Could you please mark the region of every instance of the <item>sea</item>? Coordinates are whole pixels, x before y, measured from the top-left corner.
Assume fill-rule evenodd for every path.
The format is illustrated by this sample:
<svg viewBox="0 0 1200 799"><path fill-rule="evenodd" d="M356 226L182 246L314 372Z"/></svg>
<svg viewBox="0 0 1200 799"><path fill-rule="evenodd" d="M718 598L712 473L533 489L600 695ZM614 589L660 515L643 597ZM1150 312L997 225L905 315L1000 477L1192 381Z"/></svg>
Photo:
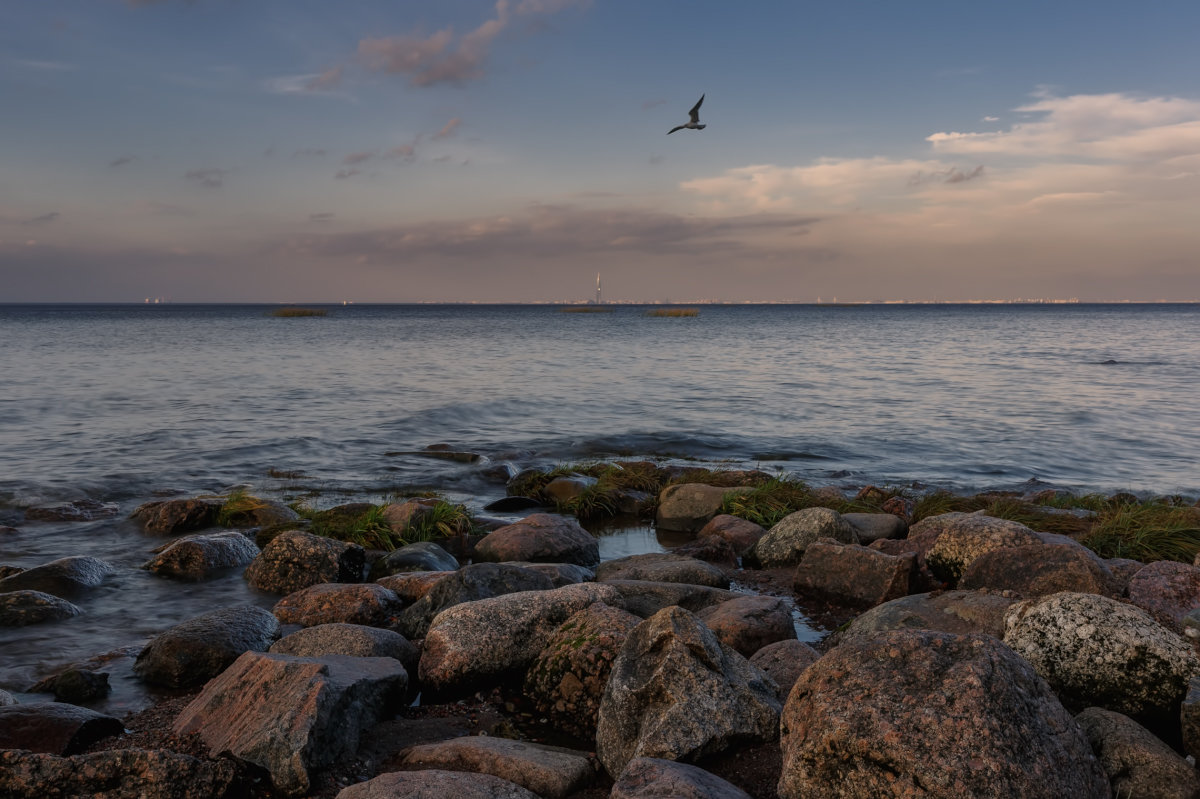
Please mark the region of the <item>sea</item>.
<svg viewBox="0 0 1200 799"><path fill-rule="evenodd" d="M530 467L630 458L718 468L752 468L852 491L867 484L971 492L988 489L1200 495L1200 304L698 305L695 315L661 316L653 306L609 305L574 313L552 305L324 305L325 316L276 317L277 305L152 303L123 305L0 305L0 523L17 529L0 535L0 564L28 567L67 555L92 554L118 566L118 574L83 600L80 621L0 630L0 687L21 694L34 679L73 661L122 647L137 647L157 631L203 611L242 601L270 607L276 598L255 594L236 576L201 584L176 584L137 569L162 540L139 531L127 514L144 501L245 488L252 493L322 507L434 489L474 510L504 495L503 474ZM28 522L26 507L85 498L117 504L118 515L90 522ZM644 525L603 532L604 557L662 548L655 530ZM108 707L121 710L147 700L122 671ZM459 460L429 455L431 445L473 456Z"/></svg>

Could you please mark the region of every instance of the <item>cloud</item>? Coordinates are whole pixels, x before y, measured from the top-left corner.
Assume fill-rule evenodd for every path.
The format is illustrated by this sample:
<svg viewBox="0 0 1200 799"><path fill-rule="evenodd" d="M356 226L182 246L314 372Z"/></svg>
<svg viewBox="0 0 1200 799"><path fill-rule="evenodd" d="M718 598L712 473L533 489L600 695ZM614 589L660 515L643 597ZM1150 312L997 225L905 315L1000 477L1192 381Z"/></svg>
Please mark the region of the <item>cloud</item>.
<svg viewBox="0 0 1200 799"><path fill-rule="evenodd" d="M949 184L965 182L984 175L984 165L978 165L966 173L957 167L951 167L947 169L929 173L921 171L909 179L909 185L914 186L932 182Z"/></svg>
<svg viewBox="0 0 1200 799"><path fill-rule="evenodd" d="M287 95L319 95L350 98L343 94L335 91L341 84L343 76L343 67L337 66L320 73L307 73L274 77L263 80L261 85L268 93Z"/></svg>
<svg viewBox="0 0 1200 799"><path fill-rule="evenodd" d="M420 137L419 136L412 141L414 142L399 145L386 150L381 157L387 159L399 159L405 161L411 161L415 158L417 145Z"/></svg>
<svg viewBox="0 0 1200 799"><path fill-rule="evenodd" d="M348 179L361 174L360 170L354 169L343 169L334 174L335 179L341 180Z"/></svg>
<svg viewBox="0 0 1200 799"><path fill-rule="evenodd" d="M350 153L343 157L342 164L350 166L357 164L362 163L373 158L376 154L372 151L362 151L358 152Z"/></svg>
<svg viewBox="0 0 1200 799"><path fill-rule="evenodd" d="M115 159L109 163L109 168L118 168L133 162L137 158L133 156L122 156Z"/></svg>
<svg viewBox="0 0 1200 799"><path fill-rule="evenodd" d="M28 226L36 226L48 224L57 220L60 216L60 212L50 212L31 218L22 221L22 224Z"/></svg>
<svg viewBox="0 0 1200 799"><path fill-rule="evenodd" d="M441 140L449 138L453 135L461 123L461 119L456 117L449 120L437 133L432 136L432 140Z"/></svg>
<svg viewBox="0 0 1200 799"><path fill-rule="evenodd" d="M323 91L328 91L337 87L341 84L343 76L343 69L340 65L331 68L321 73L304 84L304 88L310 92Z"/></svg>
<svg viewBox="0 0 1200 799"><path fill-rule="evenodd" d="M982 121L989 122L994 122L999 121L1000 118L995 116L986 116L982 118Z"/></svg>
<svg viewBox="0 0 1200 799"><path fill-rule="evenodd" d="M185 179L198 183L201 185L212 188L221 187L225 177L230 170L222 168L202 168L190 170L184 174Z"/></svg>

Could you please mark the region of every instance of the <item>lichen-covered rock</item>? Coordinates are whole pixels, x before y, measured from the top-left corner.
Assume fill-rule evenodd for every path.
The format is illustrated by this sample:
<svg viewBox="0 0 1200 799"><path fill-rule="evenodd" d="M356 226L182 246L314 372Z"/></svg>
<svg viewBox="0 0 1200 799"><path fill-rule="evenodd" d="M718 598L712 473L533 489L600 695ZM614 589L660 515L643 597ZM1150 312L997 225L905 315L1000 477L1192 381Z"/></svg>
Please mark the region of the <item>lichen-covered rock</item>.
<svg viewBox="0 0 1200 799"><path fill-rule="evenodd" d="M587 787L597 779L596 768L586 753L560 747L490 736L467 736L409 748L399 755L399 764L407 768L441 769L491 775L520 785L546 799L560 799Z"/></svg>
<svg viewBox="0 0 1200 799"><path fill-rule="evenodd" d="M244 577L255 588L272 593L287 594L320 583L356 583L362 581L365 559L365 550L360 546L314 535L300 531L286 531L273 539L245 570Z"/></svg>
<svg viewBox="0 0 1200 799"><path fill-rule="evenodd" d="M475 547L475 559L479 561L500 562L521 561L559 563L572 563L592 568L600 563L597 539L585 530L572 518L559 515L538 513L487 534Z"/></svg>
<svg viewBox="0 0 1200 799"><path fill-rule="evenodd" d="M236 776L236 766L230 759L204 760L166 750L116 749L67 757L16 750L0 750L0 796L46 799L74 799L79 796L94 799L209 799L226 795Z"/></svg>
<svg viewBox="0 0 1200 799"><path fill-rule="evenodd" d="M598 602L574 614L558 628L527 672L525 680L525 694L537 709L559 729L586 740L594 737L600 702L614 662L629 633L642 620L627 611Z"/></svg>
<svg viewBox="0 0 1200 799"><path fill-rule="evenodd" d="M398 615L395 625L397 630L412 639L424 638L430 624L436 615L447 608L467 602L521 592L551 590L554 586L549 577L536 571L508 564L479 563L469 565L439 581L421 598Z"/></svg>
<svg viewBox="0 0 1200 799"><path fill-rule="evenodd" d="M860 543L866 545L873 541L881 539L901 539L907 534L908 525L904 519L892 513L850 513L842 514L842 518L854 528Z"/></svg>
<svg viewBox="0 0 1200 799"><path fill-rule="evenodd" d="M151 639L137 657L133 669L143 680L151 684L174 688L188 687L202 684L219 674L246 651L264 652L279 638L280 624L274 615L258 607L246 605L216 610L178 624Z"/></svg>
<svg viewBox="0 0 1200 799"><path fill-rule="evenodd" d="M613 786L609 799L752 799L745 792L728 782L702 769L692 765L659 758L641 757L631 760Z"/></svg>
<svg viewBox="0 0 1200 799"><path fill-rule="evenodd" d="M247 652L207 685L176 719L172 728L177 736L196 732L212 754L225 753L268 770L274 789L287 796L301 796L310 790L312 772L355 753L361 732L395 711L407 688L407 674L401 663L391 658L366 658L335 656L314 658Z"/></svg>
<svg viewBox="0 0 1200 799"><path fill-rule="evenodd" d="M660 493L659 502L656 514L656 525L658 529L688 532L701 531L719 512L727 495L743 493L749 489L739 488L718 487L699 483L682 483L669 486Z"/></svg>
<svg viewBox="0 0 1200 799"><path fill-rule="evenodd" d="M1094 752L1110 781L1114 797L1155 797L1159 799L1197 799L1200 795L1200 778L1196 770L1164 743L1135 721L1121 714L1091 706L1078 714L1076 720L1086 734Z"/></svg>
<svg viewBox="0 0 1200 799"><path fill-rule="evenodd" d="M728 589L730 584L729 579L722 570L701 560L672 553L644 553L612 559L601 564L595 570L595 581L602 582L617 580L635 580L682 583Z"/></svg>
<svg viewBox="0 0 1200 799"><path fill-rule="evenodd" d="M1200 567L1166 560L1151 563L1138 570L1128 583L1129 601L1148 612L1162 625L1177 632L1183 632L1183 619L1190 612L1200 607Z"/></svg>
<svg viewBox="0 0 1200 799"><path fill-rule="evenodd" d="M779 695L781 703L785 700L794 684L805 669L821 657L820 653L810 645L793 638L788 640L781 640L763 647L749 657L749 662L766 673L779 686Z"/></svg>
<svg viewBox="0 0 1200 799"><path fill-rule="evenodd" d="M400 661L407 669L416 667L420 650L403 636L391 630L349 623L329 623L305 628L282 638L270 646L269 652L304 657L321 657L327 655L341 655L357 657L390 657Z"/></svg>
<svg viewBox="0 0 1200 799"><path fill-rule="evenodd" d="M848 605L870 607L907 595L914 581L916 558L915 554L891 555L854 544L842 544L829 540L819 540L808 545L794 574L794 587L799 594L816 597Z"/></svg>
<svg viewBox="0 0 1200 799"><path fill-rule="evenodd" d="M737 556L740 556L766 534L766 530L756 523L727 514L719 514L710 520L697 534L697 539L702 539L708 536L715 536L728 542L732 547Z"/></svg>
<svg viewBox="0 0 1200 799"><path fill-rule="evenodd" d="M0 593L0 627L19 627L51 621L63 620L83 613L78 607L66 600L40 591L28 590L17 590Z"/></svg>
<svg viewBox="0 0 1200 799"><path fill-rule="evenodd" d="M92 499L82 499L73 501L30 507L25 512L26 519L41 521L89 521L116 516L119 511L117 503L99 501Z"/></svg>
<svg viewBox="0 0 1200 799"><path fill-rule="evenodd" d="M405 545L381 557L372 566L369 577L376 580L388 576L408 572L432 572L457 570L460 565L456 558L435 542L424 541Z"/></svg>
<svg viewBox="0 0 1200 799"><path fill-rule="evenodd" d="M597 754L610 775L620 777L629 761L638 757L655 757L686 762L723 752L736 743L774 740L777 734L780 708L776 685L766 675L724 644L694 615L680 607L668 607L632 630L615 662L601 702L596 735Z"/></svg>
<svg viewBox="0 0 1200 799"><path fill-rule="evenodd" d="M253 561L260 551L256 544L240 532L228 531L216 534L191 536L171 543L157 550L157 556L141 567L153 573L184 580L200 581L221 570L244 566Z"/></svg>
<svg viewBox="0 0 1200 799"><path fill-rule="evenodd" d="M57 702L34 702L0 707L0 750L13 749L58 755L69 755L78 753L97 741L123 732L125 726L117 719L77 705Z"/></svg>
<svg viewBox="0 0 1200 799"><path fill-rule="evenodd" d="M1014 604L1006 613L1004 641L1033 665L1069 706L1084 707L1094 705L1129 715L1166 713L1183 699L1190 678L1200 671L1200 661L1190 646L1179 636L1159 624L1144 610L1109 598L1091 594L1065 592Z"/></svg>
<svg viewBox="0 0 1200 799"><path fill-rule="evenodd" d="M537 657L563 622L575 613L598 601L621 608L623 603L620 593L605 584L586 583L549 590L521 592L455 605L444 610L435 617L424 640L419 669L420 683L436 690L453 691L468 689L510 674L523 672Z"/></svg>
<svg viewBox="0 0 1200 799"><path fill-rule="evenodd" d="M809 545L823 538L830 538L837 542L852 544L859 544L856 531L839 513L828 508L812 507L795 512L786 516L770 528L766 534L746 553L746 559L765 568L794 565L799 563Z"/></svg>
<svg viewBox="0 0 1200 799"><path fill-rule="evenodd" d="M1022 659L992 636L950 634L926 631L893 631L871 639L838 645L807 669L793 687L784 708L781 724L783 767L777 790L781 799L813 799L863 797L1010 797L1016 799L1048 799L1108 797L1108 783L1082 732L1045 683Z"/></svg>
<svg viewBox="0 0 1200 799"><path fill-rule="evenodd" d="M279 600L272 612L284 624L298 624L304 627L337 623L385 627L390 625L403 608L403 603L396 594L383 586L375 583L355 584L322 583L291 593Z"/></svg>
<svg viewBox="0 0 1200 799"><path fill-rule="evenodd" d="M642 618L648 618L666 607L676 605L692 612L698 612L705 608L723 603L743 595L732 591L706 586L699 586L680 583L658 582L635 580L613 580L605 583L615 589L623 596L623 608Z"/></svg>
<svg viewBox="0 0 1200 799"><path fill-rule="evenodd" d="M1026 599L1067 591L1117 596L1120 592L1119 583L1101 559L1078 545L1040 543L1031 545L999 548L976 557L964 570L957 586L966 590L983 588L1014 591Z"/></svg>
<svg viewBox="0 0 1200 799"><path fill-rule="evenodd" d="M216 497L154 501L142 505L133 511L132 517L143 524L144 529L148 532L160 534L177 534L215 525L224 501Z"/></svg>
<svg viewBox="0 0 1200 799"><path fill-rule="evenodd" d="M114 571L110 564L90 556L69 556L30 568L0 580L0 593L18 591L37 591L65 598L71 598L99 585Z"/></svg>
<svg viewBox="0 0 1200 799"><path fill-rule="evenodd" d="M712 631L722 643L748 658L764 646L777 642L796 638L795 623L789 606L780 598L762 595L742 595L728 601L699 610L695 615Z"/></svg>
<svg viewBox="0 0 1200 799"><path fill-rule="evenodd" d="M956 513L933 517L941 521L941 531L925 556L926 563L935 576L951 584L955 584L972 561L984 554L1002 548L1036 545L1043 543L1036 533L1026 526L1014 521L985 516L979 513Z"/></svg>
<svg viewBox="0 0 1200 799"><path fill-rule="evenodd" d="M347 787L337 794L337 799L439 799L450 797L457 799L540 799L536 794L514 783L486 774L478 774L432 769L387 773L368 781Z"/></svg>
<svg viewBox="0 0 1200 799"><path fill-rule="evenodd" d="M841 643L872 637L888 630L919 629L961 634L976 632L988 634L998 638L1004 635L1004 616L1016 599L1010 595L980 591L958 591L916 594L890 601L869 610L854 619L847 628L836 634Z"/></svg>

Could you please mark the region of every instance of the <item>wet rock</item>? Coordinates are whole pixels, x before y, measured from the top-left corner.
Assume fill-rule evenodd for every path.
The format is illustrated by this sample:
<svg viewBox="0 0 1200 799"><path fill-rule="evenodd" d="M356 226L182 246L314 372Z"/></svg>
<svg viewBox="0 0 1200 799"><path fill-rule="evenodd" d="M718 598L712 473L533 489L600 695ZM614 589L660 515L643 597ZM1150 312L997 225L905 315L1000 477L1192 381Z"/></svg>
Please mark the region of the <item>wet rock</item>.
<svg viewBox="0 0 1200 799"><path fill-rule="evenodd" d="M279 637L280 627L276 617L263 609L247 605L215 610L186 621L155 636L140 652L132 670L150 684L176 688L200 685L219 674L245 652L265 652Z"/></svg>
<svg viewBox="0 0 1200 799"><path fill-rule="evenodd" d="M436 690L463 690L525 670L537 657L558 629L571 615L598 601L618 607L624 605L620 593L606 584L584 583L551 590L520 592L461 604L445 609L435 617L424 640L419 669L420 683Z"/></svg>
<svg viewBox="0 0 1200 799"><path fill-rule="evenodd" d="M518 784L546 799L560 799L585 788L595 781L598 775L587 753L560 747L488 736L469 736L409 748L399 755L399 764L407 768L441 769L487 774Z"/></svg>
<svg viewBox="0 0 1200 799"><path fill-rule="evenodd" d="M393 533L402 538L413 528L419 525L434 512L439 500L428 498L417 498L398 503L391 503L383 507L382 514Z"/></svg>
<svg viewBox="0 0 1200 799"><path fill-rule="evenodd" d="M297 531L286 531L272 540L246 569L244 577L254 587L271 593L286 594L320 583L361 583L365 561L365 550L360 546Z"/></svg>
<svg viewBox="0 0 1200 799"><path fill-rule="evenodd" d="M634 580L681 583L727 589L730 583L729 579L722 570L703 561L672 553L644 553L614 559L600 564L595 571L595 579L599 582L618 580Z"/></svg>
<svg viewBox="0 0 1200 799"><path fill-rule="evenodd" d="M27 570L25 568L21 567L6 565L0 565L0 580L16 574L19 574Z"/></svg>
<svg viewBox="0 0 1200 799"><path fill-rule="evenodd" d="M0 535L10 534L18 532L18 529L7 525L0 524Z"/></svg>
<svg viewBox="0 0 1200 799"><path fill-rule="evenodd" d="M908 525L903 519L893 513L850 513L842 514L842 518L854 528L860 543L866 545L873 541L881 539L897 539L902 538L907 534Z"/></svg>
<svg viewBox="0 0 1200 799"><path fill-rule="evenodd" d="M0 580L0 592L25 591L37 591L65 598L70 598L101 584L114 568L109 564L91 556L71 556L58 559L26 570Z"/></svg>
<svg viewBox="0 0 1200 799"><path fill-rule="evenodd" d="M720 604L702 609L695 614L717 637L722 643L748 658L764 646L796 637L795 625L788 605L778 597L742 595Z"/></svg>
<svg viewBox="0 0 1200 799"><path fill-rule="evenodd" d="M553 587L557 588L567 585L593 581L596 577L595 570L575 564L559 563L533 563L521 561L516 561L503 564L522 568L545 575L551 580Z"/></svg>
<svg viewBox="0 0 1200 799"><path fill-rule="evenodd" d="M224 501L219 497L200 498L154 501L141 505L133 512L132 517L141 523L147 532L162 534L179 534L215 525Z"/></svg>
<svg viewBox="0 0 1200 799"><path fill-rule="evenodd" d="M1006 613L1004 642L1030 662L1070 706L1086 707L1092 705L1134 716L1167 713L1184 698L1190 677L1200 672L1200 661L1190 646L1179 636L1158 624L1149 614L1139 608L1099 595L1066 592L1014 604Z"/></svg>
<svg viewBox="0 0 1200 799"><path fill-rule="evenodd" d="M395 593L377 583L357 584L322 583L288 594L275 605L272 611L279 621L286 624L297 624L306 627L335 623L342 623L382 627L389 626L403 608L403 603Z"/></svg>
<svg viewBox="0 0 1200 799"><path fill-rule="evenodd" d="M775 524L746 554L746 561L766 568L795 565L799 563L809 545L823 538L830 538L840 543L858 544L858 538L855 529L836 512L828 508L814 507L804 509L788 515Z"/></svg>
<svg viewBox="0 0 1200 799"><path fill-rule="evenodd" d="M336 799L395 799L400 796L409 799L442 799L447 796L456 799L540 799L537 795L514 783L486 774L477 774L431 769L427 770L386 773L366 782L348 787L339 792Z"/></svg>
<svg viewBox="0 0 1200 799"><path fill-rule="evenodd" d="M40 521L89 521L117 516L120 507L115 503L98 501L91 499L82 499L74 501L29 507L25 512L26 519Z"/></svg>
<svg viewBox="0 0 1200 799"><path fill-rule="evenodd" d="M799 594L813 596L853 606L873 606L907 595L913 585L916 566L916 554L891 555L861 546L841 544L827 539L813 542L807 546L794 575L794 588Z"/></svg>
<svg viewBox="0 0 1200 799"><path fill-rule="evenodd" d="M37 702L0 707L0 749L17 749L59 755L69 755L77 753L103 738L121 734L124 728L120 720L77 705L55 702Z"/></svg>
<svg viewBox="0 0 1200 799"><path fill-rule="evenodd" d="M1157 797L1161 799L1200 799L1200 778L1194 768L1168 746L1135 721L1121 714L1094 707L1077 714L1076 720L1085 733L1096 756L1110 781L1114 797Z"/></svg>
<svg viewBox="0 0 1200 799"><path fill-rule="evenodd" d="M0 796L21 797L37 797L41 799L72 799L76 797L94 797L101 799L209 799L226 795L236 776L236 765L230 760L203 760L167 750L118 749L66 757L15 750L0 751Z"/></svg>
<svg viewBox="0 0 1200 799"><path fill-rule="evenodd" d="M616 589L623 598L623 608L642 618L648 618L668 606L677 605L692 612L698 612L705 608L720 604L744 595L718 588L677 583L658 582L635 580L612 580L604 584Z"/></svg>
<svg viewBox="0 0 1200 799"><path fill-rule="evenodd" d="M553 583L546 575L524 568L510 565L490 563L477 563L466 566L439 581L419 600L398 614L394 628L413 640L423 638L435 616L447 608L468 602L521 592L553 590Z"/></svg>
<svg viewBox="0 0 1200 799"><path fill-rule="evenodd" d="M1029 528L1018 522L990 517L977 513L950 513L924 520L932 525L935 518L941 526L940 532L924 559L935 576L951 584L955 584L972 561L984 554L1002 548L1036 545L1043 541Z"/></svg>
<svg viewBox="0 0 1200 799"><path fill-rule="evenodd" d="M141 567L153 573L184 580L197 581L204 580L220 570L244 566L253 561L260 551L256 544L239 532L230 531L216 534L191 536L169 544L157 550L157 556Z"/></svg>
<svg viewBox="0 0 1200 799"><path fill-rule="evenodd" d="M508 496L494 501L484 506L484 510L503 513L514 513L537 508L543 507L544 503L537 499L519 496Z"/></svg>
<svg viewBox="0 0 1200 799"><path fill-rule="evenodd" d="M672 553L678 555L711 563L722 563L731 566L736 565L738 557L737 550L726 540L714 535L707 535L690 542L671 548Z"/></svg>
<svg viewBox="0 0 1200 799"><path fill-rule="evenodd" d="M720 487L697 483L683 483L669 486L660 493L658 507L656 513L656 527L665 530L692 532L699 531L718 515L726 497L731 494L745 493L748 489Z"/></svg>
<svg viewBox="0 0 1200 799"><path fill-rule="evenodd" d="M556 503L565 503L582 495L597 485L598 479L594 477L577 474L571 474L555 478L543 487L542 492L546 497Z"/></svg>
<svg viewBox="0 0 1200 799"><path fill-rule="evenodd" d="M1185 697L1181 705L1180 720L1182 744L1185 751L1196 760L1200 760L1200 674L1190 679Z"/></svg>
<svg viewBox="0 0 1200 799"><path fill-rule="evenodd" d="M592 568L600 563L598 541L572 518L553 514L539 513L491 532L475 547L475 558L480 561L500 562L519 561L561 563L572 563Z"/></svg>
<svg viewBox="0 0 1200 799"><path fill-rule="evenodd" d="M766 673L778 685L780 701L784 701L797 680L806 668L821 657L820 653L811 646L793 638L788 640L781 640L763 647L749 657L749 662Z"/></svg>
<svg viewBox="0 0 1200 799"><path fill-rule="evenodd" d="M30 590L0 592L0 627L19 627L51 621L58 621L81 614L81 609L66 600L43 592Z"/></svg>
<svg viewBox="0 0 1200 799"><path fill-rule="evenodd" d="M1128 585L1129 600L1135 605L1147 611L1162 625L1176 632L1183 632L1183 620L1187 614L1200 606L1200 567L1166 560L1147 564L1134 575Z"/></svg>
<svg viewBox="0 0 1200 799"><path fill-rule="evenodd" d="M871 639L838 645L804 672L791 691L781 718L783 769L777 789L781 799L805 799L809 797L998 796L1018 798L1108 797L1108 783L1082 732L1042 679L1019 657L992 636L958 635L926 631L893 631Z"/></svg>
<svg viewBox="0 0 1200 799"><path fill-rule="evenodd" d="M620 776L630 760L639 757L654 757L687 762L722 752L737 743L774 740L778 732L780 706L776 686L766 675L724 644L694 615L680 607L668 607L632 630L615 662L601 702L596 735L597 754L611 776Z"/></svg>
<svg viewBox="0 0 1200 799"><path fill-rule="evenodd" d="M572 615L557 629L529 669L525 679L525 694L539 711L551 720L556 728L586 740L594 738L601 697L608 681L612 666L629 633L642 620L627 611L598 602Z"/></svg>
<svg viewBox="0 0 1200 799"><path fill-rule="evenodd" d="M305 628L282 638L272 644L268 651L274 654L283 654L304 657L321 657L327 655L340 655L356 657L391 657L401 662L408 669L415 669L419 658L419 649L402 635L391 630L357 624L343 623L328 623Z"/></svg>
<svg viewBox="0 0 1200 799"><path fill-rule="evenodd" d="M423 572L407 572L380 578L375 582L394 592L405 604L412 604L424 596L442 579L454 573L453 571L425 571Z"/></svg>
<svg viewBox="0 0 1200 799"><path fill-rule="evenodd" d="M460 565L457 559L438 544L431 542L418 542L406 545L386 554L372 565L370 576L374 580L391 575L408 572L420 572L453 571L458 569Z"/></svg>
<svg viewBox="0 0 1200 799"><path fill-rule="evenodd" d="M247 497L247 502L241 503L234 509L226 508L222 521L232 527L269 527L297 522L302 518L295 510L280 502L253 497Z"/></svg>
<svg viewBox="0 0 1200 799"><path fill-rule="evenodd" d="M869 610L854 619L846 629L837 634L838 641L844 643L873 637L883 632L894 630L928 630L959 634L982 633L1000 638L1004 635L1004 616L1017 599L996 593L958 590L945 592L916 594L890 601Z"/></svg>
<svg viewBox="0 0 1200 799"><path fill-rule="evenodd" d="M640 516L654 509L655 495L648 492L630 489L619 489L613 497L617 512L621 514Z"/></svg>
<svg viewBox="0 0 1200 799"><path fill-rule="evenodd" d="M1014 591L1027 599L1067 591L1115 596L1120 594L1119 584L1102 560L1077 545L1049 544L1035 544L1026 546L1006 547L987 552L973 560L964 570L958 584L960 588L968 590L982 588Z"/></svg>
<svg viewBox="0 0 1200 799"><path fill-rule="evenodd" d="M752 799L745 792L711 773L692 765L659 758L641 757L631 759L613 787L608 799Z"/></svg>
<svg viewBox="0 0 1200 799"><path fill-rule="evenodd" d="M172 728L176 735L196 733L213 754L228 752L234 757L266 769L276 790L287 796L301 796L310 790L312 772L354 754L361 732L396 711L407 686L407 675L401 663L391 658L368 658L333 656L310 658L247 652L207 685L177 718Z"/></svg>
<svg viewBox="0 0 1200 799"><path fill-rule="evenodd" d="M111 691L108 674L84 668L71 667L37 683L28 690L33 693L54 693L56 701L76 704L106 697Z"/></svg>

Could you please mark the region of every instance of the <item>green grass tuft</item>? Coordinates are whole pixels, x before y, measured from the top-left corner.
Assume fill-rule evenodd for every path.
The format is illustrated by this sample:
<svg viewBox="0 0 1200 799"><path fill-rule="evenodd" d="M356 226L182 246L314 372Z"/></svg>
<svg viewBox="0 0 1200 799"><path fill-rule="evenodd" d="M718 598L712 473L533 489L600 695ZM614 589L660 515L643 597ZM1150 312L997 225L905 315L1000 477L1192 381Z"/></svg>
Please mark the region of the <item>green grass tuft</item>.
<svg viewBox="0 0 1200 799"><path fill-rule="evenodd" d="M1160 503L1123 504L1101 512L1090 532L1082 538L1082 543L1104 558L1129 558L1147 563L1158 560L1169 560L1192 563L1200 549L1200 510L1195 508L1177 507Z"/></svg>
<svg viewBox="0 0 1200 799"><path fill-rule="evenodd" d="M225 498L217 517L217 525L224 527L230 527L247 526L252 514L256 511L269 506L266 501L248 494L244 489L236 489Z"/></svg>
<svg viewBox="0 0 1200 799"><path fill-rule="evenodd" d="M471 533L475 528L474 520L464 505L451 503L439 499L427 513L419 514L405 531L403 540L406 544L443 538L448 538L458 535Z"/></svg>

